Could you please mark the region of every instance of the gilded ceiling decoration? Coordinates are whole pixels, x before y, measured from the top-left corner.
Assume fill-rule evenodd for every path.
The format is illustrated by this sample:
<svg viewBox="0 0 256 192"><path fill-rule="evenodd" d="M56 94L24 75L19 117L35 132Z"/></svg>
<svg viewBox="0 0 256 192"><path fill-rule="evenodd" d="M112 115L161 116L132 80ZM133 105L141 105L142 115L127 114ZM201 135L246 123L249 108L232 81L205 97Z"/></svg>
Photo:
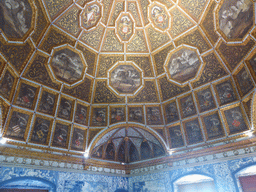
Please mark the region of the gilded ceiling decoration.
<svg viewBox="0 0 256 192"><path fill-rule="evenodd" d="M82 157L83 152L89 151L91 159L100 159L127 163L165 156L168 150L182 152L217 143L222 144L229 139L236 138L246 139L245 133L252 129L252 122L251 108L256 79L256 55L255 2L251 0L123 0L2 0L0 4L0 100L2 112L3 126L0 132L7 138L9 144L34 148L41 152L53 151L57 153Z"/></svg>
<svg viewBox="0 0 256 192"><path fill-rule="evenodd" d="M201 62L195 49L194 50L190 48L182 47L178 47L174 52L170 52L168 57L166 61L165 68L167 72L167 77L168 75L169 79L173 80L176 82L181 83L188 82L188 80L192 79L197 76L197 74L201 65Z"/></svg>
<svg viewBox="0 0 256 192"><path fill-rule="evenodd" d="M130 62L122 63L119 62L113 66L115 67L109 70L109 84L117 93L122 94L131 94L135 92L142 84L142 77L143 75L142 70L137 67L134 63Z"/></svg>

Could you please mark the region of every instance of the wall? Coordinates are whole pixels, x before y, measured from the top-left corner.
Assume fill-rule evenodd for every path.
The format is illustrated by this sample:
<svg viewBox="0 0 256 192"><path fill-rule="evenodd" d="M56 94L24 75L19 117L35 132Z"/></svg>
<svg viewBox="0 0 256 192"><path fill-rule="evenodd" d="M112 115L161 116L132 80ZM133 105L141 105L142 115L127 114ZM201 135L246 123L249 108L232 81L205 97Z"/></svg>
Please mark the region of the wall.
<svg viewBox="0 0 256 192"><path fill-rule="evenodd" d="M237 180L235 176L238 172L247 167L256 164L256 157L248 157L248 158L226 161L218 163L211 164L207 164L199 166L178 169L164 172L151 174L147 174L142 176L134 176L129 179L129 192L145 192L143 191L150 192L172 192L174 191L173 187L173 183L178 179L186 175L195 174L195 173L209 176L213 178L215 182L216 188L218 192L237 192L238 190Z"/></svg>
<svg viewBox="0 0 256 192"><path fill-rule="evenodd" d="M234 192L238 191L237 181L235 175L243 169L252 165L256 165L256 157L249 157L241 159L232 160L216 163L184 168L162 172L161 173L145 174L141 176L135 176L128 178L113 176L109 176L72 172L65 172L57 171L15 167L8 167L0 166L0 187L22 187L27 188L37 186L38 188L47 189L51 192L77 192L81 191L86 192L114 192L118 189L129 189L129 192L173 192L173 183L178 179L186 175L198 173L209 176L215 180L216 188L218 192Z"/></svg>
<svg viewBox="0 0 256 192"><path fill-rule="evenodd" d="M128 179L121 177L114 177L101 175L97 175L81 173L77 173L54 171L50 170L30 169L23 168L17 167L0 167L0 188L5 187L12 187L27 188L36 186L39 188L47 189L51 192L77 192L81 191L86 192L113 192L117 189L127 189L128 183Z"/></svg>

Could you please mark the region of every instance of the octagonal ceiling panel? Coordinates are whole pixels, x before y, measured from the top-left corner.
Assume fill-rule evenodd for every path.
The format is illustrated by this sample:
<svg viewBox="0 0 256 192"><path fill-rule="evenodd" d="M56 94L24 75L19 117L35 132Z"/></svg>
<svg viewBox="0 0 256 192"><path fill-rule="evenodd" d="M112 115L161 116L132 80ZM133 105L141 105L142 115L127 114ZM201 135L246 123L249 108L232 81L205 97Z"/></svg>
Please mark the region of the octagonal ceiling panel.
<svg viewBox="0 0 256 192"><path fill-rule="evenodd" d="M125 94L132 95L142 87L142 82L143 74L141 69L132 62L119 62L110 70L109 71L109 86L113 88L117 93L122 95Z"/></svg>
<svg viewBox="0 0 256 192"><path fill-rule="evenodd" d="M178 83L184 83L196 77L198 72L201 65L201 61L199 57L196 49L191 48L184 46L180 47L174 51L170 52L168 57L167 58L165 66L169 79L170 79Z"/></svg>
<svg viewBox="0 0 256 192"><path fill-rule="evenodd" d="M223 36L227 41L234 41L243 40L244 38L252 28L254 24L254 19L253 21L254 15L253 2L250 0L239 1L235 0L231 0L231 1L226 0L221 2L216 11L217 14L216 14L218 30Z"/></svg>
<svg viewBox="0 0 256 192"><path fill-rule="evenodd" d="M30 34L33 31L35 23L35 17L36 11L35 6L33 1L29 0L25 0L23 1L1 1L0 3L1 13L1 17L2 23L1 21L0 28L1 30L4 34L7 39L11 41L24 41Z"/></svg>
<svg viewBox="0 0 256 192"><path fill-rule="evenodd" d="M82 79L86 70L87 66L86 62L84 61L83 56L79 51L75 50L69 46L64 46L66 47L61 47L53 50L53 56L50 65L52 69L53 73L58 80L64 82L68 84L72 84Z"/></svg>
<svg viewBox="0 0 256 192"><path fill-rule="evenodd" d="M95 158L123 162L131 162L155 157L163 152L158 142L175 151L183 151L188 148L199 150L207 145L222 145L230 139L247 139L244 133L251 130L252 116L250 112L256 77L255 2L248 0L218 0L135 0L55 0L6 0L0 2L0 31L0 103L2 103L4 128L0 132L9 139L9 144L22 145L28 148L36 148L41 152L49 150L63 154L81 156L81 151L88 150ZM89 148L98 141L101 130L108 136L108 130L115 130L113 137L95 148ZM143 157L142 152L148 151L149 156ZM133 127L142 127L146 131L141 131ZM116 155L114 159L110 152L114 150ZM39 138L37 132L43 133L42 139Z"/></svg>

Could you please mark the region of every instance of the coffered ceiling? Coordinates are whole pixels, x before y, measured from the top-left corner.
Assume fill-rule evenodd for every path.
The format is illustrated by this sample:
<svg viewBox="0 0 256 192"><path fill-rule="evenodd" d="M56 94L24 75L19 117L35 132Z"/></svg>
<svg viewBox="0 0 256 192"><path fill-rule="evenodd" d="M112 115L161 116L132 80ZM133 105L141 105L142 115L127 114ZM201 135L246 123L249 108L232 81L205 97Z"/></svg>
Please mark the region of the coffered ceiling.
<svg viewBox="0 0 256 192"><path fill-rule="evenodd" d="M204 146L223 145L232 138L246 140L246 134L252 130L251 109L256 77L256 55L255 2L251 0L141 0L134 1L124 0L2 0L0 5L0 97L2 104L3 126L2 131L3 137L8 138L8 145L34 149L39 153L54 152L80 158L84 152L88 151L92 159L122 162L127 163L165 156L169 151L182 152Z"/></svg>

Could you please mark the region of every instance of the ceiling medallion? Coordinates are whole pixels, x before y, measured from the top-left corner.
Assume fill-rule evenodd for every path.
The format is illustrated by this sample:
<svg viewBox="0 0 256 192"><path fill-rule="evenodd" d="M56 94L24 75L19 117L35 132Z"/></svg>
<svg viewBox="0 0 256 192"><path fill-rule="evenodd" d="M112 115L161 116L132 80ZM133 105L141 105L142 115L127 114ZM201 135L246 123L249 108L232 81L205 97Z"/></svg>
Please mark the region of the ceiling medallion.
<svg viewBox="0 0 256 192"><path fill-rule="evenodd" d="M129 41L133 35L135 30L135 23L133 19L133 18L130 13L121 13L116 21L116 25L115 30L116 28L116 33L119 39L124 42Z"/></svg>
<svg viewBox="0 0 256 192"><path fill-rule="evenodd" d="M142 88L143 82L143 73L142 71L135 63L131 62L118 62L109 70L108 75L108 84L112 89L115 92L120 95L132 95L140 89Z"/></svg>
<svg viewBox="0 0 256 192"><path fill-rule="evenodd" d="M227 42L228 41L241 41L245 38L248 33L252 28L254 24L254 11L253 2L250 0L242 0L244 1L236 0L225 0L220 3L220 4L216 11L216 23L217 29Z"/></svg>
<svg viewBox="0 0 256 192"><path fill-rule="evenodd" d="M97 2L93 2L95 1L92 2L87 4L86 5L83 11L81 12L80 17L80 23L83 28L87 30L91 30L90 29L97 26L103 14L102 11L103 11L102 6L102 5Z"/></svg>
<svg viewBox="0 0 256 192"><path fill-rule="evenodd" d="M50 66L55 77L60 81L64 82L68 84L73 84L80 80L82 80L87 67L87 65L84 59L82 54L77 50L68 45L60 47L56 48L55 47L52 53L52 58L50 62Z"/></svg>
<svg viewBox="0 0 256 192"><path fill-rule="evenodd" d="M7 1L0 1L0 5L1 13L0 17L3 22L0 23L0 29L8 40L13 41L24 41L30 34L33 31L35 22L35 16L36 10L34 4L31 0L9 1L5 0Z"/></svg>
<svg viewBox="0 0 256 192"><path fill-rule="evenodd" d="M154 26L158 29L162 31L166 31L170 26L170 22L171 18L165 6L157 2L153 2L148 8L149 19L151 20Z"/></svg>
<svg viewBox="0 0 256 192"><path fill-rule="evenodd" d="M181 46L175 50L169 53L164 66L167 73L167 75L168 79L175 82L179 84L184 84L188 82L190 80L196 77L199 71L200 67L202 63L200 59L196 48L192 48L185 45Z"/></svg>

